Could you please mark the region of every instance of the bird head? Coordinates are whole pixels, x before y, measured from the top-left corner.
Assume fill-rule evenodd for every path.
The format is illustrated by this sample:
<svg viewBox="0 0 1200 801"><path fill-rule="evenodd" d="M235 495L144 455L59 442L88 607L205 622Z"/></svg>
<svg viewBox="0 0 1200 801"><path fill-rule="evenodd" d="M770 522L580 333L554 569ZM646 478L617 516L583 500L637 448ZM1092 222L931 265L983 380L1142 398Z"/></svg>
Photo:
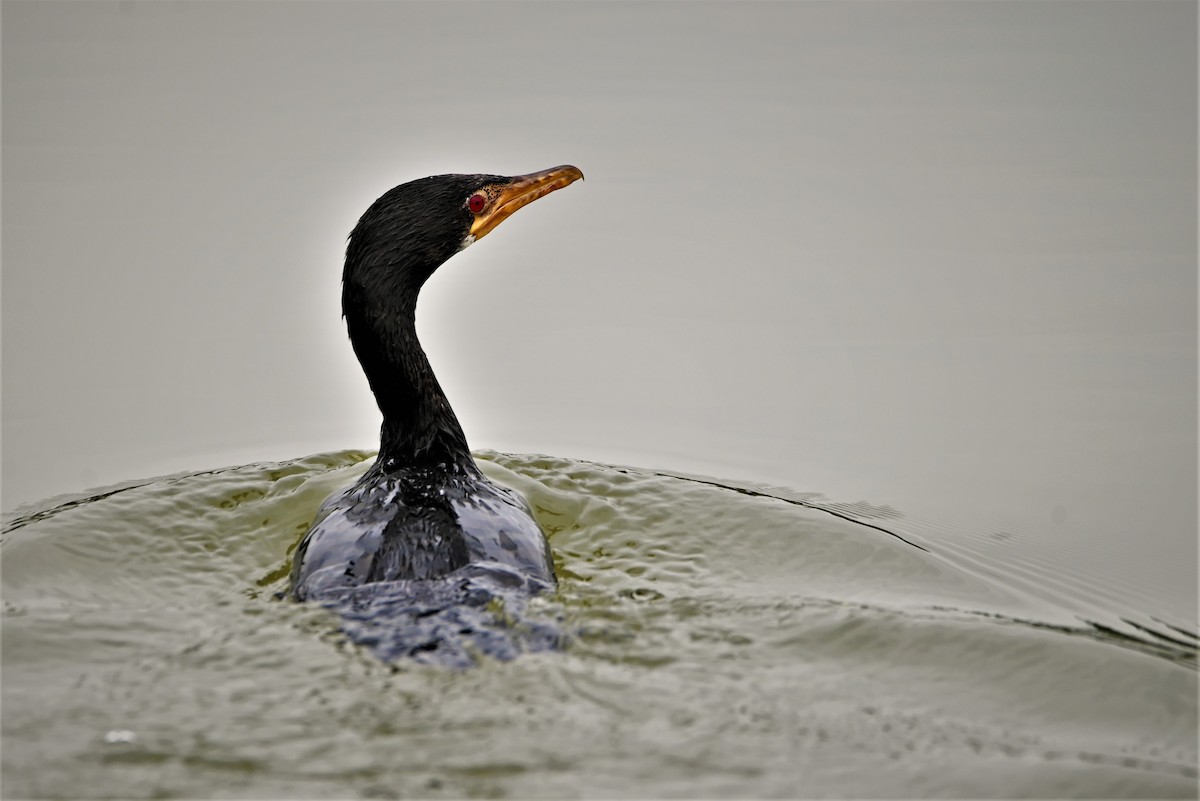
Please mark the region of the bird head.
<svg viewBox="0 0 1200 801"><path fill-rule="evenodd" d="M344 301L361 293L395 301L414 296L433 272L455 253L482 238L520 208L583 177L578 168L566 165L520 176L477 175L441 175L414 180L391 189L368 207L349 237L344 276Z"/></svg>

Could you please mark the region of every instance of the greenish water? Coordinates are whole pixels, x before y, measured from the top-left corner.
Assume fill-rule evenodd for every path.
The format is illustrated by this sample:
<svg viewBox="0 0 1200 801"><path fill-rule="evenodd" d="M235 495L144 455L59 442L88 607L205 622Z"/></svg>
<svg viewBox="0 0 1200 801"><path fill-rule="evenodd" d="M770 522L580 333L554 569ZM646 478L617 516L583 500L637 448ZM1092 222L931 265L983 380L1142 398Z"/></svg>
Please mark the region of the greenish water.
<svg viewBox="0 0 1200 801"><path fill-rule="evenodd" d="M561 580L557 594L533 600L529 613L559 619L572 639L566 649L455 671L407 663L386 665L344 639L329 611L282 600L291 553L323 498L365 471L371 454L345 452L150 480L19 509L6 517L3 544L3 790L5 797L450 797L953 796L1195 797L1197 790L1197 687L1195 634L1149 620L1088 588L1035 586L1018 571L907 542L888 532L891 509L822 507L819 496L561 459L480 453L485 473L527 495L550 536Z"/></svg>

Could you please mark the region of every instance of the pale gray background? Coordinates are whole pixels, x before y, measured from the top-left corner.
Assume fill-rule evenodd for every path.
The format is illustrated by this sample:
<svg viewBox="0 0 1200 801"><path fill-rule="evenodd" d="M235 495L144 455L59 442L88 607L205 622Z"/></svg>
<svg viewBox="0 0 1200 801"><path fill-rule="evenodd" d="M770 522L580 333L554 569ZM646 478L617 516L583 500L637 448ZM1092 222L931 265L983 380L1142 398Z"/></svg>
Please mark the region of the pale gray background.
<svg viewBox="0 0 1200 801"><path fill-rule="evenodd" d="M474 446L605 460L773 483L893 507L906 516L894 525L937 544L1029 566L1031 578L1072 575L1122 595L1145 613L1196 621L1196 4L1178 2L641 4L3 3L3 507L129 478L376 444L378 416L338 319L344 237L367 204L395 183L436 172L525 172L569 161L588 178L522 212L434 277L418 311L424 343Z"/></svg>

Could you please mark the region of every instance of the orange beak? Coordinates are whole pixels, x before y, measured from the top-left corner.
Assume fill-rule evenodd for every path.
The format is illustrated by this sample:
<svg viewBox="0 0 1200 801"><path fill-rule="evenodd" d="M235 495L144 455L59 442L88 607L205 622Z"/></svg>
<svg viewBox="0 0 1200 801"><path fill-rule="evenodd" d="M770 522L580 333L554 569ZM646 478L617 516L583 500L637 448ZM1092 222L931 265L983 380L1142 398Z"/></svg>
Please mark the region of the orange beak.
<svg viewBox="0 0 1200 801"><path fill-rule="evenodd" d="M516 177L509 183L490 186L485 191L489 198L488 205L477 216L470 229L470 235L476 240L483 237L520 208L550 193L567 186L584 177L579 169L569 164Z"/></svg>

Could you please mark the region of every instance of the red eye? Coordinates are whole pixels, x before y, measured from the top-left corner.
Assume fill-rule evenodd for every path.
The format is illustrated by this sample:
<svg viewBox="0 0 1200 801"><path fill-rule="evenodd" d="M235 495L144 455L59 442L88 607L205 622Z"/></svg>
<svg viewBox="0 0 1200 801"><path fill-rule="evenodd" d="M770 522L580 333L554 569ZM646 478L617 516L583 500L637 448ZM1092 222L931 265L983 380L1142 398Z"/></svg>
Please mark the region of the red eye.
<svg viewBox="0 0 1200 801"><path fill-rule="evenodd" d="M470 211L475 214L478 214L483 211L487 204L487 197L481 193L475 193L467 200L467 206Z"/></svg>

